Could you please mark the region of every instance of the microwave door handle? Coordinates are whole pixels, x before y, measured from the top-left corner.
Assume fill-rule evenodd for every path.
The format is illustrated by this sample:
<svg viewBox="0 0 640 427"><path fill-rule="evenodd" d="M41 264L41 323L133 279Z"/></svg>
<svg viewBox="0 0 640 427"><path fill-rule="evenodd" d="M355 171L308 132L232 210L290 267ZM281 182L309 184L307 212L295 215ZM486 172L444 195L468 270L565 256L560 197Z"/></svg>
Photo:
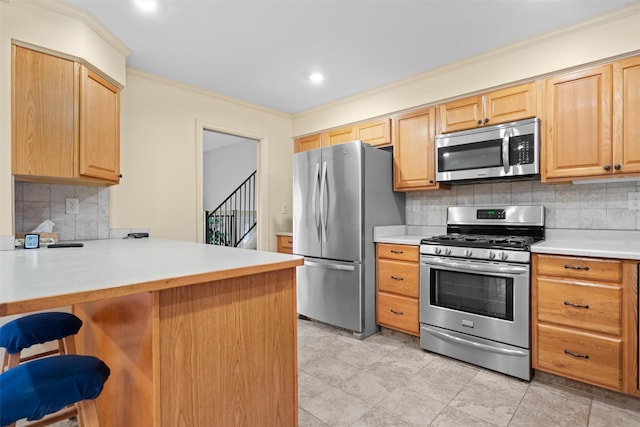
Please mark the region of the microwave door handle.
<svg viewBox="0 0 640 427"><path fill-rule="evenodd" d="M502 158L503 168L506 175L508 173L510 168L509 163L509 147L510 133L511 129L506 127L505 132L502 144Z"/></svg>

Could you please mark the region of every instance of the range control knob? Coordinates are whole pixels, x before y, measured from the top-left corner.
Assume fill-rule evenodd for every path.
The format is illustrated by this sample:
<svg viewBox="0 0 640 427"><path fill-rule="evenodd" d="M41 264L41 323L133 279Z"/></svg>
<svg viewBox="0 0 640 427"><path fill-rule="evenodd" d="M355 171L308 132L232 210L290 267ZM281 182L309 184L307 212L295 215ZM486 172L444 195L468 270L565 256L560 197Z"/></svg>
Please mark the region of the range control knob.
<svg viewBox="0 0 640 427"><path fill-rule="evenodd" d="M434 249L436 255L440 255L442 251L443 250L439 247L436 247L435 250Z"/></svg>
<svg viewBox="0 0 640 427"><path fill-rule="evenodd" d="M506 260L508 257L508 253L504 252L501 252L500 255L500 259L502 260Z"/></svg>
<svg viewBox="0 0 640 427"><path fill-rule="evenodd" d="M448 255L447 256L451 254L451 248L445 248L444 251L444 255Z"/></svg>
<svg viewBox="0 0 640 427"><path fill-rule="evenodd" d="M495 259L496 255L496 253L492 251L489 251L488 254L488 258L492 260Z"/></svg>
<svg viewBox="0 0 640 427"><path fill-rule="evenodd" d="M470 257L472 255L472 251L469 249L465 249L464 254L466 257Z"/></svg>

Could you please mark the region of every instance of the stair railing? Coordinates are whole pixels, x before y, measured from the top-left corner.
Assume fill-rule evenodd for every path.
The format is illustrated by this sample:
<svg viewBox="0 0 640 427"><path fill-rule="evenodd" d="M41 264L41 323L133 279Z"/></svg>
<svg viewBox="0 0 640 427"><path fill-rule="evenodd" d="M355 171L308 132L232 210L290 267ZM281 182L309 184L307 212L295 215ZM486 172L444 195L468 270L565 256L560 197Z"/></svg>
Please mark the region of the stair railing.
<svg viewBox="0 0 640 427"><path fill-rule="evenodd" d="M209 244L237 247L250 232L256 227L257 219L255 204L256 180L256 170L241 184L213 211L206 211L205 224L205 242Z"/></svg>

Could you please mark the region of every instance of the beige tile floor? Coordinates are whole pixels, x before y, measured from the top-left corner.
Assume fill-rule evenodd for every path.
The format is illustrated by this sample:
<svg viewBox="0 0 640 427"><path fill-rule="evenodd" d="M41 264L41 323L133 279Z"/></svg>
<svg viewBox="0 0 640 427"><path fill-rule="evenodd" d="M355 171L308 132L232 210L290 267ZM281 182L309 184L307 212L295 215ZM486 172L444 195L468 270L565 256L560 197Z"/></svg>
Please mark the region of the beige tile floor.
<svg viewBox="0 0 640 427"><path fill-rule="evenodd" d="M350 333L307 320L298 320L299 404L299 427L349 426L353 427L404 426L480 426L493 427L518 426L625 427L640 426L640 399L630 397L536 371L533 381L527 382L421 350L417 338L385 329L380 333L361 341L354 338Z"/></svg>

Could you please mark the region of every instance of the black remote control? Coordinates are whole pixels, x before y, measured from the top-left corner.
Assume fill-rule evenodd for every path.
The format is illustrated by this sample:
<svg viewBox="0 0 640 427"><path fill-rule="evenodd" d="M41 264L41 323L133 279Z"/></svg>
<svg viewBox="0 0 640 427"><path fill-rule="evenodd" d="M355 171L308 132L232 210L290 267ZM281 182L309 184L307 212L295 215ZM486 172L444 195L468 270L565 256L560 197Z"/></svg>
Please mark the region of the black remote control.
<svg viewBox="0 0 640 427"><path fill-rule="evenodd" d="M82 243L74 242L71 242L67 243L56 243L48 245L48 248L61 248L78 247L82 247L85 245Z"/></svg>

